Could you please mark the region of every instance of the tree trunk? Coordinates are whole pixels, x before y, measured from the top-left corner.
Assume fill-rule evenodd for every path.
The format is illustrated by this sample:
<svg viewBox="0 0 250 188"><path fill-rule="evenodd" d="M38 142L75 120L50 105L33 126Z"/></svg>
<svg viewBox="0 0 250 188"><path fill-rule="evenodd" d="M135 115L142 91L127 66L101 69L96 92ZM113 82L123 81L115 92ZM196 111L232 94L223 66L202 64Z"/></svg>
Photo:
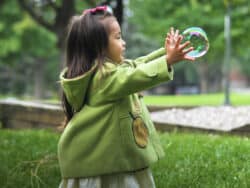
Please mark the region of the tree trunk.
<svg viewBox="0 0 250 188"><path fill-rule="evenodd" d="M123 0L116 0L115 3L115 7L112 7L113 9L114 16L116 17L118 22L120 25L121 26L122 26L123 20L123 15L124 9ZM97 6L104 5L110 5L114 3L114 0L113 2L110 0L105 0L97 4Z"/></svg>
<svg viewBox="0 0 250 188"><path fill-rule="evenodd" d="M51 8L54 9L55 13L55 19L53 23L48 22L45 18L38 13L37 14L36 10L31 7L27 1L23 0L18 0L20 7L21 7L29 13L33 19L37 21L39 24L57 35L57 46L59 50L60 53L59 56L60 65L58 73L64 66L65 58L65 41L67 30L67 26L69 22L71 17L76 13L75 6L76 5L75 0L70 1L68 0L62 0L60 6L59 6L55 3L51 1L50 4ZM43 93L42 86L43 88L42 81L42 77L44 73L42 69L45 67L38 68L40 67L38 66L44 66L39 64L36 68L37 74L35 78L35 96L39 98L42 96L42 91ZM116 6L114 10L114 13L119 23L122 24L123 16L123 0L116 0ZM89 0L86 2L92 4L90 5L96 4L96 1ZM111 0L107 0L107 4L111 2Z"/></svg>
<svg viewBox="0 0 250 188"><path fill-rule="evenodd" d="M45 61L41 59L37 59L35 64L34 79L34 95L35 99L41 99L43 98L45 94L44 87L44 69Z"/></svg>
<svg viewBox="0 0 250 188"><path fill-rule="evenodd" d="M3 5L5 0L0 0L0 7Z"/></svg>
<svg viewBox="0 0 250 188"><path fill-rule="evenodd" d="M198 69L198 72L200 80L200 92L203 93L207 93L208 91L208 64L205 62L200 63L197 67L198 67L197 71Z"/></svg>
<svg viewBox="0 0 250 188"><path fill-rule="evenodd" d="M117 5L116 8L114 10L114 14L118 21L120 25L121 26L122 26L123 20L123 1L122 0L118 0L116 1Z"/></svg>

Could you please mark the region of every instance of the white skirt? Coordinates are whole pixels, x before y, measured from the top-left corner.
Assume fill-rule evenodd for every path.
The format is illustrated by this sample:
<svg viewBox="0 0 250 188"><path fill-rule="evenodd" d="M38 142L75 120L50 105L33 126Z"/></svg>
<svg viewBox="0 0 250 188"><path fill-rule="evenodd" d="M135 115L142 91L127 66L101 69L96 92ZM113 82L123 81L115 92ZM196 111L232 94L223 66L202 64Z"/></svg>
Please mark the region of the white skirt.
<svg viewBox="0 0 250 188"><path fill-rule="evenodd" d="M106 175L94 177L86 178L85 178L63 179L60 184L58 188L155 188L155 185L153 177L150 169L149 168L133 172L116 174Z"/></svg>

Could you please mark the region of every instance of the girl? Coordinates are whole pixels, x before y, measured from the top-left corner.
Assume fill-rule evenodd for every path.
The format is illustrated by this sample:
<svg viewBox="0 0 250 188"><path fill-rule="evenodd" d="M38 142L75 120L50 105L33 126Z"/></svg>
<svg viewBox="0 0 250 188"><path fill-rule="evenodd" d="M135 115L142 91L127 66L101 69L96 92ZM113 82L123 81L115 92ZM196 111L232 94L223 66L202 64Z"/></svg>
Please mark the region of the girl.
<svg viewBox="0 0 250 188"><path fill-rule="evenodd" d="M135 60L124 60L123 54L126 45L121 36L121 30L118 22L106 6L86 10L82 15L73 17L68 32L66 48L67 52L66 67L60 75L61 83L63 90L63 105L66 116L66 127L59 140L58 149L59 164L63 180L59 188L69 188L73 187L88 188L151 188L156 186L148 166L165 155L147 109L137 92L150 88L173 78L173 72L172 65L182 60L195 60L186 55L193 48L184 49L189 45L189 41L181 45L182 36L172 28L166 38L165 47Z"/></svg>

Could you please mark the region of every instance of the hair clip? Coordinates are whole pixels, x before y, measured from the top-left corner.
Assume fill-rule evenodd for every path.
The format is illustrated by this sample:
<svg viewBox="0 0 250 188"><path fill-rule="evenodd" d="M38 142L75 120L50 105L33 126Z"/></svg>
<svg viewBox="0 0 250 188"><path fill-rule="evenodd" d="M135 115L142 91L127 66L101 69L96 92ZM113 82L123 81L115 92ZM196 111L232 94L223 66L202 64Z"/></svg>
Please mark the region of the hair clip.
<svg viewBox="0 0 250 188"><path fill-rule="evenodd" d="M84 15L88 13L95 13L99 11L106 11L112 14L113 14L112 8L109 6L105 6L107 5L103 6L98 6L94 8L84 10L83 12L83 16Z"/></svg>

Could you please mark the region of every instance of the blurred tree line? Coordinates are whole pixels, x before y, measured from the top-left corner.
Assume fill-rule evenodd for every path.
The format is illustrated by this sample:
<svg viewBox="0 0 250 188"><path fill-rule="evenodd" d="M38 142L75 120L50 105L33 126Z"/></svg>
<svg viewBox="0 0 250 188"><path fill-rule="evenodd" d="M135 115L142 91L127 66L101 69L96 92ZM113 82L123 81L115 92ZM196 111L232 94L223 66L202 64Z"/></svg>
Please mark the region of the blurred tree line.
<svg viewBox="0 0 250 188"><path fill-rule="evenodd" d="M113 7L115 15L122 26L124 37L127 43L127 58L133 58L143 55L163 45L166 34L171 26L173 26L181 31L190 26L198 26L203 28L207 33L210 43L210 49L206 56L197 60L195 64L187 63L181 63L176 66L176 76L174 81L166 87L174 88L179 85L191 84L199 86L202 92L221 91L222 87L224 52L225 48L224 33L224 17L226 10L225 5L228 1L216 0L209 1L199 0L178 0L170 2L163 0L158 0L154 1L148 0L108 0L104 1L92 0L6 0L0 0L0 88L1 94L30 95L36 98L40 98L57 96L58 86L58 76L63 64L64 54L64 41L66 34L67 25L71 17L76 14L80 14L86 8L93 7L97 5L108 4ZM233 64L232 68L237 67L250 79L250 67L248 63L250 59L250 47L248 43L250 39L248 32L250 29L250 8L248 0L231 0L232 8L232 55L231 63Z"/></svg>
<svg viewBox="0 0 250 188"><path fill-rule="evenodd" d="M231 60L232 68L239 68L242 72L248 76L248 80L250 80L249 51L250 47L249 43L250 37L247 33L250 28L250 10L249 1L245 0L214 0L210 1L200 0L189 0L185 1L181 0L177 0L169 2L162 0L153 1L147 0L135 0L130 2L130 6L133 11L132 23L137 26L139 32L145 34L152 40L158 41L158 43L163 44L165 34L172 25L182 31L191 26L197 26L203 28L207 33L210 43L210 48L207 54L193 64L187 63L177 65L175 71L176 69L175 79L171 84L174 88L179 85L196 84L200 87L201 92L205 93L208 92L221 91L223 86L223 68L225 46L224 29L224 17L226 13L226 7L227 3L231 4L232 11L231 20L232 24L231 28L232 48Z"/></svg>

